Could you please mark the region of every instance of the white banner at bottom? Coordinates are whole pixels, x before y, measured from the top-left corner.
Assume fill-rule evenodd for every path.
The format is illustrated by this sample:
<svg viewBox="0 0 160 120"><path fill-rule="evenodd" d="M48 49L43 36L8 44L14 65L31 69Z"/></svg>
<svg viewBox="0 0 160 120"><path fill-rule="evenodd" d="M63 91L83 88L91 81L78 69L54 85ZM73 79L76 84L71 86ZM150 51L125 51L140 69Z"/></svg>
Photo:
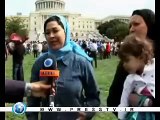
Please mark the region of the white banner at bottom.
<svg viewBox="0 0 160 120"><path fill-rule="evenodd" d="M25 108L20 107L16 108L12 107L0 107L0 112L15 112L17 108L17 111L24 110L24 112L160 112L160 107L23 107Z"/></svg>

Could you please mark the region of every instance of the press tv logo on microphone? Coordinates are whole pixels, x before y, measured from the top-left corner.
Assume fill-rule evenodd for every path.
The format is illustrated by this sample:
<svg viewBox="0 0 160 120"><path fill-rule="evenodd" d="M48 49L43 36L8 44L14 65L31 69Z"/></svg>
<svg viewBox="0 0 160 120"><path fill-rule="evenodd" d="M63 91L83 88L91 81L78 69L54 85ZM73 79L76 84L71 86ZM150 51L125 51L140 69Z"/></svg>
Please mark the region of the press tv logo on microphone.
<svg viewBox="0 0 160 120"><path fill-rule="evenodd" d="M16 114L20 115L25 113L26 111L26 105L25 104L21 102L17 102L17 103L13 105L12 109L12 113L13 112Z"/></svg>
<svg viewBox="0 0 160 120"><path fill-rule="evenodd" d="M52 60L54 59L48 58L44 61L44 68L46 69L40 70L40 76L43 77L57 77L58 79L59 75L59 70L56 70L56 65L57 66L55 61ZM54 68L55 70L53 70Z"/></svg>
<svg viewBox="0 0 160 120"><path fill-rule="evenodd" d="M52 66L53 62L54 61L50 58L47 58L44 62L44 66L47 67L47 68Z"/></svg>

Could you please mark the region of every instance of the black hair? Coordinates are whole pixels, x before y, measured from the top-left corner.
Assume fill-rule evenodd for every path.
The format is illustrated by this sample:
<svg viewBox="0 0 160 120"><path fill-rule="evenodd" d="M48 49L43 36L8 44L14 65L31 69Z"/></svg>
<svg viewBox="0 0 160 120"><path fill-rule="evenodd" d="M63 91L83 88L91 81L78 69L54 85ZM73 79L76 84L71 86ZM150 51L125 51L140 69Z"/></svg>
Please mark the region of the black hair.
<svg viewBox="0 0 160 120"><path fill-rule="evenodd" d="M58 16L52 16L50 17L45 21L44 26L44 32L45 34L46 27L49 22L53 21L57 21L58 24L64 29L64 28L63 24Z"/></svg>

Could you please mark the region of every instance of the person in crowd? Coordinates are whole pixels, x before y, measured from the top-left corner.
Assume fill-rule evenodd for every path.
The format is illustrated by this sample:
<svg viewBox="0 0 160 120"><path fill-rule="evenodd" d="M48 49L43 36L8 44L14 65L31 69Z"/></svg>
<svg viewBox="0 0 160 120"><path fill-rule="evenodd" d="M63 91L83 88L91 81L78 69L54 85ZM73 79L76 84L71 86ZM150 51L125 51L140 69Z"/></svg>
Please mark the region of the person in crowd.
<svg viewBox="0 0 160 120"><path fill-rule="evenodd" d="M35 80L40 81L41 81L41 77L39 77L39 72L41 68L42 68L44 63L43 59L45 59L48 54L54 55L57 61L57 66L60 72L60 76L56 82L56 91L54 100L54 105L57 107L82 107L84 106L89 107L94 106L99 106L100 104L100 100L99 96L100 92L95 79L94 72L93 68L91 64L92 59L88 56L80 46L73 41L71 40L70 33L70 29L69 24L63 16L55 15L51 17L50 17L45 21L44 26L44 32L48 45L48 52L39 57L35 62L32 68L31 82L35 82ZM82 120L90 120L96 114L92 112L93 113L66 112L42 112L41 115L41 120L77 120L75 119ZM49 105L49 99L47 98L44 99L32 97L28 97L27 99L28 103L27 107L35 107L40 106L41 101L43 107L48 107ZM26 115L28 120L38 120L38 113L34 112L27 112Z"/></svg>
<svg viewBox="0 0 160 120"><path fill-rule="evenodd" d="M33 50L34 58L37 58L38 56L38 43L36 41L33 45Z"/></svg>
<svg viewBox="0 0 160 120"><path fill-rule="evenodd" d="M8 49L5 41L5 62L7 60L8 56Z"/></svg>
<svg viewBox="0 0 160 120"><path fill-rule="evenodd" d="M105 50L103 52L103 59L106 59L107 56L106 51L106 42L104 41L103 45Z"/></svg>
<svg viewBox="0 0 160 120"><path fill-rule="evenodd" d="M107 42L106 49L107 60L109 58L111 58L111 53L110 55L111 51L111 46L110 42Z"/></svg>
<svg viewBox="0 0 160 120"><path fill-rule="evenodd" d="M140 101L139 104L135 107L147 107L152 106L153 103L152 102L155 98L155 60L153 52L153 46L150 40L140 40L142 39L134 36L136 35L130 35L125 38L124 42L121 46L118 54L120 59L123 63L123 66L124 68L129 74L124 82L123 89L122 93L119 107L129 107L129 104L128 99L130 94L133 93L144 96L138 101ZM147 120L145 119L152 120L154 119L154 115L155 114L151 113L138 112L138 114L137 118L143 120ZM129 119L131 119L127 117L133 117L133 112L132 115L127 115L127 112L118 112L118 117L120 120Z"/></svg>
<svg viewBox="0 0 160 120"><path fill-rule="evenodd" d="M46 41L44 41L42 47L42 53L48 52L48 45Z"/></svg>
<svg viewBox="0 0 160 120"><path fill-rule="evenodd" d="M115 55L116 45L114 41L112 44L112 55Z"/></svg>
<svg viewBox="0 0 160 120"><path fill-rule="evenodd" d="M95 40L93 39L91 44L90 47L91 53L90 57L92 57L94 59L95 63L95 68L97 68L97 53L98 49L97 51L97 45ZM92 64L93 66L93 61Z"/></svg>
<svg viewBox="0 0 160 120"><path fill-rule="evenodd" d="M26 50L27 48L27 54L31 54L32 50L31 49L31 45L32 47L31 43L28 43L27 46Z"/></svg>
<svg viewBox="0 0 160 120"><path fill-rule="evenodd" d="M130 19L130 34L134 34L136 36L140 38L140 40L146 40L146 38L153 40L154 45L155 38L155 34L154 30L155 24L155 16L154 12L149 9L139 9L141 10L137 10L133 11L132 15ZM120 103L120 99L122 94L123 86L124 82L126 78L129 73L125 70L123 66L123 62L121 60L119 64L117 67L117 68L113 81L109 90L109 95L107 99L107 106L110 107L117 107ZM142 97L136 94L132 93L129 96L129 105L133 106L137 106L140 98ZM117 117L117 113L113 113L116 115ZM154 102L153 100L152 102Z"/></svg>
<svg viewBox="0 0 160 120"><path fill-rule="evenodd" d="M27 53L27 45L24 41L23 44L23 45L25 49L25 56Z"/></svg>
<svg viewBox="0 0 160 120"><path fill-rule="evenodd" d="M42 49L43 47L41 42L38 42L38 55L40 55L42 51Z"/></svg>
<svg viewBox="0 0 160 120"><path fill-rule="evenodd" d="M82 48L86 53L90 58L91 56L91 51L87 45L85 41L84 42L82 45Z"/></svg>
<svg viewBox="0 0 160 120"><path fill-rule="evenodd" d="M22 40L19 40L10 42L11 44L9 46L9 51L13 56L13 69L12 76L13 80L15 80L24 81L24 77L23 66L23 61L25 53L25 47L23 46L23 42Z"/></svg>
<svg viewBox="0 0 160 120"><path fill-rule="evenodd" d="M27 83L23 81L9 80L5 80L5 102L8 103L12 103L19 102L23 101L23 97L26 96L42 97L45 97L50 91L51 85L47 85L47 81L40 81L31 83Z"/></svg>
<svg viewBox="0 0 160 120"><path fill-rule="evenodd" d="M87 47L86 41L83 41L81 48L82 47L85 51Z"/></svg>
<svg viewBox="0 0 160 120"><path fill-rule="evenodd" d="M99 47L99 51L98 49L99 52L99 56L101 61L103 58L103 54L105 50L103 43L103 41L101 41Z"/></svg>

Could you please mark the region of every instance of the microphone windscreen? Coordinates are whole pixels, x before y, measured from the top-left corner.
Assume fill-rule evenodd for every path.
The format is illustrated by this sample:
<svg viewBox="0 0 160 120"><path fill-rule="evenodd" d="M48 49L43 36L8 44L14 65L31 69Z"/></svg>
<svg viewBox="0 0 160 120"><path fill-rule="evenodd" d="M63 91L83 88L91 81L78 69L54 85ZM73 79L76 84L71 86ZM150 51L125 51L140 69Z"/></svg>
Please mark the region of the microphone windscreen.
<svg viewBox="0 0 160 120"><path fill-rule="evenodd" d="M44 61L44 64L43 65L44 69L50 70L54 70L57 69L57 64L56 57L54 55L50 54L49 53Z"/></svg>

